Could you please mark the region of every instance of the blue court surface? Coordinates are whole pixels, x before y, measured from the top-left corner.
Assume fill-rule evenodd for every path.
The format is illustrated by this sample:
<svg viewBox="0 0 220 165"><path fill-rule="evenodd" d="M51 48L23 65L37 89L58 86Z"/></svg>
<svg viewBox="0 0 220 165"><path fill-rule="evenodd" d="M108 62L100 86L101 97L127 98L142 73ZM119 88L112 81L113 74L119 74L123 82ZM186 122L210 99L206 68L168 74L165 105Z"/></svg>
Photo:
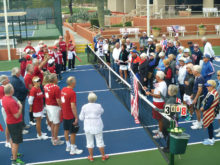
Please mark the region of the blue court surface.
<svg viewBox="0 0 220 165"><path fill-rule="evenodd" d="M88 92L93 91L97 94L98 98L97 102L101 104L105 111L102 117L104 125L104 140L106 147L106 154L117 154L151 150L155 148L155 146L147 134L141 126L136 124L135 123L133 118L125 108L108 88L105 81L91 65L86 65L84 66L77 66L74 71L63 73L63 80L58 84L61 88L65 86L65 81L68 76L75 76L77 81L75 90L77 94L77 109L79 114L82 105L87 103ZM70 160L86 158L89 155L86 147L86 141L83 129L83 124L80 120L80 130L76 138L76 145L85 152L80 155L75 155L71 156L68 152L65 151L65 145L59 146L52 146L50 139L43 141L37 140L36 135L36 129L32 126L29 130L29 134L24 135L24 141L19 148L19 152L24 154L23 160L29 164L35 164L51 162L57 162L66 160ZM205 138L207 138L207 130L199 129L201 130L190 130L191 122L186 122L182 120L179 125L186 128L186 132L191 135L189 142L192 144L201 142ZM8 165L10 162L11 150L4 147L5 139L4 134L0 132L0 164ZM51 136L50 132L47 131L44 117L42 124L42 131ZM64 133L62 123L61 125L59 135L63 141L64 139ZM99 155L98 149L94 149L94 155ZM0 74L5 74L10 75L10 72L1 72ZM0 114L0 122L3 124L2 116ZM26 111L28 114L28 104L26 107ZM26 115L26 121L28 121L28 115ZM216 68L217 71L220 68ZM215 126L217 123L215 120ZM157 127L153 125L152 127Z"/></svg>
<svg viewBox="0 0 220 165"><path fill-rule="evenodd" d="M28 38L29 37L33 37L34 36L34 32L36 31L33 30L28 30L27 33ZM25 31L21 31L21 37L24 38L26 37L26 32ZM4 32L0 32L0 36L6 36L6 33ZM15 31L14 34L16 35L20 35L20 32L19 31ZM10 31L9 34L9 36L13 36L13 32Z"/></svg>

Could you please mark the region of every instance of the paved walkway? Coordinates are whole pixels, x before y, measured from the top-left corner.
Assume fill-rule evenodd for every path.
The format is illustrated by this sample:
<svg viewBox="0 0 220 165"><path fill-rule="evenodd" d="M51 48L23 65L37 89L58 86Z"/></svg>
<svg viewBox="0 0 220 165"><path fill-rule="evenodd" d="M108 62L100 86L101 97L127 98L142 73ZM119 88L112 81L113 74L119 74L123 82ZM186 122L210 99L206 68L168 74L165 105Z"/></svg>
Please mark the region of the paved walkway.
<svg viewBox="0 0 220 165"><path fill-rule="evenodd" d="M75 32L68 28L63 26L63 30L65 35L65 31L68 30L69 30L70 33L73 34L75 41L76 44L89 44L90 42L84 38L79 35Z"/></svg>

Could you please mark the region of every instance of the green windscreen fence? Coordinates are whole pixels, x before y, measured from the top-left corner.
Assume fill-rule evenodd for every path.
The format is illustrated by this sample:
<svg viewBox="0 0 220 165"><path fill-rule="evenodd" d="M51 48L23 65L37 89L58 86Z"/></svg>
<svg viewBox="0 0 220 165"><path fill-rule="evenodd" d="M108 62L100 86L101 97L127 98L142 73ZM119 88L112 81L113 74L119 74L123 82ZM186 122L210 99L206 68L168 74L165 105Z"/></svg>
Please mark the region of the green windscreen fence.
<svg viewBox="0 0 220 165"><path fill-rule="evenodd" d="M62 25L61 1L62 0L9 0L7 5L8 11L9 12L26 12L26 14L21 16L12 16L8 17L9 36L12 38L14 37L22 39L42 39L57 38L58 36L63 34ZM4 38L6 36L5 29L5 22L4 17L0 17L0 38ZM3 13L3 4L1 0L0 5L0 13Z"/></svg>

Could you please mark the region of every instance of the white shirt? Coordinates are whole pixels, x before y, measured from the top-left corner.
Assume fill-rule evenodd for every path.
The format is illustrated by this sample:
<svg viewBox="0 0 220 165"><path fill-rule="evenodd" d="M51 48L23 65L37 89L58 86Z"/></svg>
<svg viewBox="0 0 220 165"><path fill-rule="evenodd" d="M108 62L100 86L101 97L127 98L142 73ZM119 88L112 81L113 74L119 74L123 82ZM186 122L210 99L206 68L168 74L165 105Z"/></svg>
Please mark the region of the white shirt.
<svg viewBox="0 0 220 165"><path fill-rule="evenodd" d="M114 48L113 51L112 56L114 60L114 61L118 60L120 55L121 49L122 48L116 49L118 48Z"/></svg>
<svg viewBox="0 0 220 165"><path fill-rule="evenodd" d="M109 44L107 44L105 43L103 47L104 54L107 54L109 50Z"/></svg>
<svg viewBox="0 0 220 165"><path fill-rule="evenodd" d="M165 81L161 81L161 82L155 84L155 86L154 93L152 94L157 94L157 96L160 92L160 95L163 95L161 96L166 97L167 91L167 85ZM157 98L153 97L153 101L156 102L164 102L164 99L162 98Z"/></svg>
<svg viewBox="0 0 220 165"><path fill-rule="evenodd" d="M101 116L104 112L104 110L100 104L94 103L90 103L83 105L83 106L80 113L79 118L80 120L84 120L84 129L85 133L96 134L101 133L103 129L104 126L102 121Z"/></svg>
<svg viewBox="0 0 220 165"><path fill-rule="evenodd" d="M212 45L208 42L207 42L204 47L204 55L207 54L214 58L215 57L215 53L213 49L212 50Z"/></svg>
<svg viewBox="0 0 220 165"><path fill-rule="evenodd" d="M184 81L186 74L186 65L182 66L179 67L178 80L179 84L184 85Z"/></svg>

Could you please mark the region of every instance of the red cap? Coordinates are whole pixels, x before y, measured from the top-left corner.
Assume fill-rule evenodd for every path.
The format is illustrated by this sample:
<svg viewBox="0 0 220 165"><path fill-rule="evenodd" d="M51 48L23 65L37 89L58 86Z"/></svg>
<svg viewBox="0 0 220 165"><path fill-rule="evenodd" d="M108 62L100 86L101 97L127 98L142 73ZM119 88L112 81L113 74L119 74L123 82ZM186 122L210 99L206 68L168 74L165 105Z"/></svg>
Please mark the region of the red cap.
<svg viewBox="0 0 220 165"><path fill-rule="evenodd" d="M43 44L43 47L47 47L46 43L44 46Z"/></svg>
<svg viewBox="0 0 220 165"><path fill-rule="evenodd" d="M69 40L69 42L72 42L72 40Z"/></svg>
<svg viewBox="0 0 220 165"><path fill-rule="evenodd" d="M57 46L54 46L53 49L58 49Z"/></svg>

